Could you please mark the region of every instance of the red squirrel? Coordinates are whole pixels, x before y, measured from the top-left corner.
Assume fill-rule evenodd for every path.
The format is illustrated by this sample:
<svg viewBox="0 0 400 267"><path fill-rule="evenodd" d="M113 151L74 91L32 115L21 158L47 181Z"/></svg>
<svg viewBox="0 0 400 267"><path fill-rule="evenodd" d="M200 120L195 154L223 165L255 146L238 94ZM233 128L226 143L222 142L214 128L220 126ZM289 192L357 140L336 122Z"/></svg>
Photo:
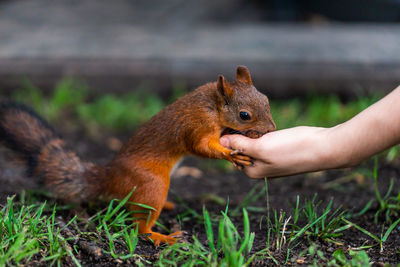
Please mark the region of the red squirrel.
<svg viewBox="0 0 400 267"><path fill-rule="evenodd" d="M123 146L117 155L107 164L102 166L81 160L75 153L70 150L49 124L28 107L8 102L0 103L0 140L9 148L20 153L26 160L29 175L42 178L47 188L56 197L65 201L80 202L92 200L100 196L122 199L134 190L129 200L131 202L144 204L154 208L154 210L148 210L130 203L129 208L134 212L139 234L147 234L157 247L160 243L173 244L181 234L181 231L166 235L154 232L152 228L166 203L170 182L170 174L177 162L185 155L191 154L203 157L229 160L238 168L252 164L252 159L236 151L224 147L218 142L221 135L232 133L240 133L254 139L277 128L271 116L268 98L254 87L249 71L245 66L237 66L236 81L229 82L220 74L216 82L204 84L166 107L139 128Z"/></svg>

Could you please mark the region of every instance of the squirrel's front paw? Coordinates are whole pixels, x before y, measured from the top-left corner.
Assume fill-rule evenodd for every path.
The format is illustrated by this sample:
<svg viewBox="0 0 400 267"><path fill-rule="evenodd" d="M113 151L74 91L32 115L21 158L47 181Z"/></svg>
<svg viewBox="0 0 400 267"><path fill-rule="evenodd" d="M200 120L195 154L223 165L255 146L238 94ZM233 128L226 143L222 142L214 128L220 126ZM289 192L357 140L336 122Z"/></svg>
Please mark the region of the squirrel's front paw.
<svg viewBox="0 0 400 267"><path fill-rule="evenodd" d="M253 164L253 163L252 159L248 156L240 154L243 152L240 150L234 150L230 152L230 160L237 169L241 170L245 167L243 166L252 166Z"/></svg>

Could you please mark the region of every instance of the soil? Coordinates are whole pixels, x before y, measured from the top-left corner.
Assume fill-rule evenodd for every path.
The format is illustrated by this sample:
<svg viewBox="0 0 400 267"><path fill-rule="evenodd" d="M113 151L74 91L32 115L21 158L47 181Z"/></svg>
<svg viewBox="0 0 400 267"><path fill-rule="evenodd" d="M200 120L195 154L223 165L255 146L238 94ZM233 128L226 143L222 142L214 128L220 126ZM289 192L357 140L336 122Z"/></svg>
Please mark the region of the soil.
<svg viewBox="0 0 400 267"><path fill-rule="evenodd" d="M243 201L249 191L256 185L260 191L264 184L264 180L251 180L239 171L220 171L209 160L199 159L189 157L182 162L181 166L192 166L194 171L201 170L201 176L196 178L189 175L172 178L169 198L177 204L175 209L170 211L163 211L160 217L160 221L169 228L180 228L185 231L184 240L190 240L194 234L202 243L207 244L204 227L195 217L178 223L177 216L186 212L185 205L202 215L203 205L213 214L218 214L226 208L225 204L219 203L216 199L221 198L225 200L229 198L229 207L231 211ZM362 164L364 168L358 167L350 169L321 172L271 180L268 180L270 208L289 212L299 195L301 205L307 199L311 199L316 193L322 202L321 207L325 207L330 199L334 199L334 207L341 206L343 210L359 211L375 196L372 179L356 170L368 168L372 171L373 161L368 161ZM336 244L318 238L302 239L292 252L287 265L307 265L313 262L313 257L306 255L300 258L299 253L309 248L312 243L317 244L319 249L328 257L337 249L341 248L345 251L349 249L373 244L373 240L356 229L352 228L345 231L343 235L335 239ZM7 151L0 151L0 200L2 205L5 201L7 196L18 194L24 189L32 189L37 188L37 181L32 178L27 178L21 168L9 164L9 159ZM102 253L101 249L106 248L108 244L93 244L90 238L81 237L74 244L80 252L77 257L83 266L99 266L132 265L130 261L115 260L109 255ZM81 138L82 134L75 133L66 138L69 143L78 153L83 158L101 164L111 159L115 152L105 147L106 139L100 137L97 142L90 138ZM383 263L395 264L400 262L400 229L398 225L392 232L384 246L382 253L378 245L366 250L372 262L378 266ZM251 226L251 231L255 232L253 251L258 251L266 247L267 233L267 225L265 221L265 212L260 213L249 211ZM390 164L380 163L379 174L381 192L386 192L390 179L394 179L394 191L398 192L400 187L399 176L399 163L395 161ZM382 231L383 217L376 225L373 221L375 211L374 204L372 209L360 217L351 218L351 221L379 236ZM135 252L150 261L156 261L162 248L155 248L149 243L141 239ZM272 255L283 265L286 258L286 248L279 251L272 251ZM74 216L73 211L61 211L57 219L61 224ZM251 263L255 266L269 266L273 264L272 259L257 259ZM250 206L265 207L266 203L264 195ZM241 230L242 216L231 217L233 221ZM27 265L46 265L34 258ZM65 259L65 266L74 265L70 260ZM122 141L127 140L126 136L118 136ZM321 265L327 262L316 258ZM71 233L63 233L70 236L75 234Z"/></svg>

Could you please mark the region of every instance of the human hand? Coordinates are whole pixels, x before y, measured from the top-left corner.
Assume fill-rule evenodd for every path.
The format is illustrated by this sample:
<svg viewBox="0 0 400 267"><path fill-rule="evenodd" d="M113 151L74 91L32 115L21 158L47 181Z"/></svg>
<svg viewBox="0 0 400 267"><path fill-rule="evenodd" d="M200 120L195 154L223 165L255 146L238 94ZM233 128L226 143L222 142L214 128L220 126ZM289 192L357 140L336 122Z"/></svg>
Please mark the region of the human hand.
<svg viewBox="0 0 400 267"><path fill-rule="evenodd" d="M240 135L225 135L220 138L220 143L224 146L236 150L240 150L243 154L253 158L253 166L245 166L244 170L249 177L256 178L285 176L300 173L319 170L332 167L333 162L331 158L334 147L328 142L329 130L328 128L301 126L268 133L257 139L253 139Z"/></svg>
<svg viewBox="0 0 400 267"><path fill-rule="evenodd" d="M330 128L311 127L303 126L268 133L257 139L252 139L238 135L225 135L220 138L220 144L235 150L241 150L243 154L253 158L254 166L246 166L244 170L249 177L253 178L285 176L300 173L334 168L354 166L363 160L392 146L400 143L400 126L399 122L400 106L400 85L389 94L357 115L345 122Z"/></svg>

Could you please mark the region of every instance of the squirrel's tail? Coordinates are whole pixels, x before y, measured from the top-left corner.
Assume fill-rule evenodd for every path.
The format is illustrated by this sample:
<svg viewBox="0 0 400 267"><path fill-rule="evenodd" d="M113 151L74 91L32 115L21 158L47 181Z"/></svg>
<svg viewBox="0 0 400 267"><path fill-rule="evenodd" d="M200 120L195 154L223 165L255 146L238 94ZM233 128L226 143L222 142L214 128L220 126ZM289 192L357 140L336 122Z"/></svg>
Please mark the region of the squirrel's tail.
<svg viewBox="0 0 400 267"><path fill-rule="evenodd" d="M68 149L63 141L48 123L27 106L11 102L4 102L0 104L0 143L4 143L4 145L22 155L27 164L28 175L33 176L37 176L44 180L47 188L58 198L69 201L78 202L94 198L99 190L95 190L93 180L97 171L95 166L89 163L82 162L77 155Z"/></svg>

